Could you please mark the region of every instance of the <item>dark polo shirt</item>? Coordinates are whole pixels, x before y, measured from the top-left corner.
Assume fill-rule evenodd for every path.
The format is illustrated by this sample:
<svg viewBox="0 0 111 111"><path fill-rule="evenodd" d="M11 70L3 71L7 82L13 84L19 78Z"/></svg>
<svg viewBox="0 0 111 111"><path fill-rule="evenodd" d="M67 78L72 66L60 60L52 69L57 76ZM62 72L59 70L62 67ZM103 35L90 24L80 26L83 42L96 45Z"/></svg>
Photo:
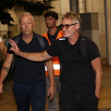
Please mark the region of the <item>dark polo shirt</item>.
<svg viewBox="0 0 111 111"><path fill-rule="evenodd" d="M8 51L6 51L10 54L14 54L14 61L15 69L14 82L17 83L35 83L40 80L41 82L41 80L45 80L45 69L44 62L36 62L30 61L15 55L11 50L10 52L10 46L11 48L10 44L8 47ZM33 37L31 41L29 41L31 42L27 44L22 38L22 34L20 35L20 39L18 43L18 47L19 47L21 51L26 52L34 53L37 52L42 52L43 50L43 49L40 44L36 36L36 33L33 33ZM46 47L45 50L49 45L47 40L44 36L43 39Z"/></svg>

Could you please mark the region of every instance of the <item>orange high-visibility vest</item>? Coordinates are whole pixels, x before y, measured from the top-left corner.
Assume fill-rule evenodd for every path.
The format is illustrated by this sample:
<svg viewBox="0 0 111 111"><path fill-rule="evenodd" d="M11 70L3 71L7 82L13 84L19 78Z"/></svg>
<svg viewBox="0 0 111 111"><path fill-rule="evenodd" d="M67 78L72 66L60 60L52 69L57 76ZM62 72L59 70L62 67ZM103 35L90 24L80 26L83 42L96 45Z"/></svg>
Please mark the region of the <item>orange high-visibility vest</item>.
<svg viewBox="0 0 111 111"><path fill-rule="evenodd" d="M53 57L53 61L54 75L56 76L60 76L60 62L58 57ZM60 30L56 38L56 40L62 37L63 37L63 32ZM51 44L51 43L48 37L48 34L46 33L41 36L43 36L48 40L49 44L50 46ZM48 76L47 68L45 67L46 72L46 76Z"/></svg>

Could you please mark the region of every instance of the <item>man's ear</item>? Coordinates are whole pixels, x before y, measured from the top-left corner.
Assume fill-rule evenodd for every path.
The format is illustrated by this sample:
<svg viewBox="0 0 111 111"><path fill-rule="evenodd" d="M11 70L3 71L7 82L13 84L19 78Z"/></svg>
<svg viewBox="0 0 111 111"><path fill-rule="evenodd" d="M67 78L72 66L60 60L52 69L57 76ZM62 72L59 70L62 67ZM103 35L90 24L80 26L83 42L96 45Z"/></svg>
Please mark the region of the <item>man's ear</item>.
<svg viewBox="0 0 111 111"><path fill-rule="evenodd" d="M55 20L56 25L58 21L59 20Z"/></svg>
<svg viewBox="0 0 111 111"><path fill-rule="evenodd" d="M33 27L35 27L35 22L33 22Z"/></svg>
<svg viewBox="0 0 111 111"><path fill-rule="evenodd" d="M77 30L80 28L80 24L78 22L75 27Z"/></svg>

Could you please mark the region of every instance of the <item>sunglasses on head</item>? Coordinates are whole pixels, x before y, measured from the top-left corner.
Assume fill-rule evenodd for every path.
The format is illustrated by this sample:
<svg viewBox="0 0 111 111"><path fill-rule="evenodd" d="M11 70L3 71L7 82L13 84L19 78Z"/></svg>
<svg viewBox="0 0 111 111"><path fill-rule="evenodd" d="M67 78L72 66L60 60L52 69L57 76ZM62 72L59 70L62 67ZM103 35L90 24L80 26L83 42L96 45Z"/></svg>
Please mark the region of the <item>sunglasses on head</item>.
<svg viewBox="0 0 111 111"><path fill-rule="evenodd" d="M70 26L78 24L76 23L72 24L64 24L66 25L61 24L59 27L62 29L65 27L66 30L68 30Z"/></svg>

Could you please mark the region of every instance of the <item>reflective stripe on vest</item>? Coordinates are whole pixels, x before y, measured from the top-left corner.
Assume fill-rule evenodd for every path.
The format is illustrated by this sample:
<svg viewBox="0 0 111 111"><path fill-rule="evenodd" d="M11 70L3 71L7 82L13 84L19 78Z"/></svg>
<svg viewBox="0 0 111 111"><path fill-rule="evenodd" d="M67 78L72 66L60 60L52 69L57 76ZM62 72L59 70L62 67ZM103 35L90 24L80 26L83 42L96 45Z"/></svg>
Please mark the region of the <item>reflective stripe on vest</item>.
<svg viewBox="0 0 111 111"><path fill-rule="evenodd" d="M53 57L53 61L54 75L56 76L60 76L60 62L58 57ZM60 30L57 36L56 40L62 37L63 37L63 32L61 31ZM47 41L48 40L50 46L51 44L48 37L47 33L43 34L42 36L46 37ZM46 71L46 76L48 76L47 69ZM46 68L45 67L45 69L46 69Z"/></svg>
<svg viewBox="0 0 111 111"><path fill-rule="evenodd" d="M60 70L60 65L56 64L53 64L53 67L56 71L56 69L59 70ZM47 67L45 65L45 69L47 72Z"/></svg>
<svg viewBox="0 0 111 111"><path fill-rule="evenodd" d="M60 63L59 65L57 64L54 65L53 63L54 73L55 76L60 76ZM45 65L46 76L48 76L47 67ZM55 75L55 73L56 73L56 74Z"/></svg>

